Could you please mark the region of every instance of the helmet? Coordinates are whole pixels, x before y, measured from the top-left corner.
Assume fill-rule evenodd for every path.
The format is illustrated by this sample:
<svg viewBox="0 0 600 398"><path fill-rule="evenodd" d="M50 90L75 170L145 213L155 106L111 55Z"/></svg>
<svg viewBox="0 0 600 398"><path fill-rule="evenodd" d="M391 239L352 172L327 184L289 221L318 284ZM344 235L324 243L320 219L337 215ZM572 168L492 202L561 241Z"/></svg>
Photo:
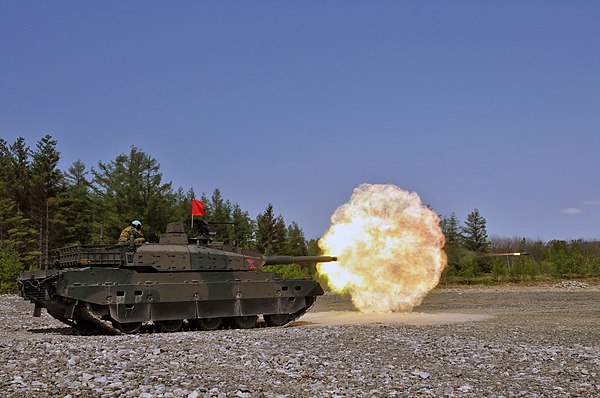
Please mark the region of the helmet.
<svg viewBox="0 0 600 398"><path fill-rule="evenodd" d="M140 221L139 220L136 220L132 221L131 225L135 227L136 229L140 229L141 227L142 226Z"/></svg>

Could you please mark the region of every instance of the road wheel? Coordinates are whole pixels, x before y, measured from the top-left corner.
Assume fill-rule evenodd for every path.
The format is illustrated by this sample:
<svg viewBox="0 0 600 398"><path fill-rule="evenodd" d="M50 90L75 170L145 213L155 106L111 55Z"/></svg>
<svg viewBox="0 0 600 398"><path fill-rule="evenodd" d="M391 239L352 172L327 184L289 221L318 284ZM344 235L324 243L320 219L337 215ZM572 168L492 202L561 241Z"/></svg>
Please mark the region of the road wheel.
<svg viewBox="0 0 600 398"><path fill-rule="evenodd" d="M154 324L155 326L157 331L167 333L175 332L179 331L182 327L183 325L183 321L181 320L168 320L164 321L155 321Z"/></svg>
<svg viewBox="0 0 600 398"><path fill-rule="evenodd" d="M281 326L286 324L289 320L289 315L287 314L272 314L268 315L264 315L263 317L268 326Z"/></svg>
<svg viewBox="0 0 600 398"><path fill-rule="evenodd" d="M201 318L197 319L188 320L193 327L201 330L212 331L216 330L220 328L222 324L222 318Z"/></svg>
<svg viewBox="0 0 600 398"><path fill-rule="evenodd" d="M249 329L254 327L257 321L258 317L258 316L254 315L252 316L242 316L233 318L233 323L236 328L245 329Z"/></svg>

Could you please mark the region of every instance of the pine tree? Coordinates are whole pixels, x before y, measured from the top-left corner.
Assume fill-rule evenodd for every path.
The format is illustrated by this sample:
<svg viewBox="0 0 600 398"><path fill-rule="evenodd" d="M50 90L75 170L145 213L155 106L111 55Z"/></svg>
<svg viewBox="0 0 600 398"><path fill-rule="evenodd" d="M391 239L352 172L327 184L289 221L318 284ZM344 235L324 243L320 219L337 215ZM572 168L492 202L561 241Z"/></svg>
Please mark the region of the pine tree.
<svg viewBox="0 0 600 398"><path fill-rule="evenodd" d="M96 193L102 197L103 208L100 217L105 226L103 230L107 241L112 241L118 236L121 229L135 219L141 220L145 234L160 234L164 229L167 223L173 220L177 215L177 205L171 182L163 183L159 165L156 160L132 145L129 154L120 154L112 161L108 163L99 162L98 169L92 169L93 178L92 183Z"/></svg>
<svg viewBox="0 0 600 398"><path fill-rule="evenodd" d="M272 204L269 203L264 212L259 214L256 219L256 236L255 249L265 255L275 255L280 254L283 252L285 245L285 224L283 219L281 216L275 217Z"/></svg>
<svg viewBox="0 0 600 398"><path fill-rule="evenodd" d="M461 239L459 223L460 224L458 219L453 212L448 218L442 218L440 225L446 240L446 246L454 246L459 244Z"/></svg>
<svg viewBox="0 0 600 398"><path fill-rule="evenodd" d="M189 189L186 191L180 187L174 194L174 205L175 209L174 212L173 217L169 222L183 222L185 231L190 233L191 227L191 206L192 200L196 198L195 193L193 189Z"/></svg>
<svg viewBox="0 0 600 398"><path fill-rule="evenodd" d="M0 139L0 181L4 183L5 191L0 193L5 197L12 198L16 206L16 210L21 212L26 216L30 216L31 194L30 148L26 145L24 137L19 137L10 147L5 140Z"/></svg>
<svg viewBox="0 0 600 398"><path fill-rule="evenodd" d="M19 274L23 269L23 267L19 260L18 252L8 246L7 248L0 248L0 293L17 293L18 291L17 281Z"/></svg>
<svg viewBox="0 0 600 398"><path fill-rule="evenodd" d="M253 243L254 229L254 224L247 211L243 211L237 203L233 205L232 218L234 224L233 229L233 238L232 245L247 249L251 247Z"/></svg>
<svg viewBox="0 0 600 398"><path fill-rule="evenodd" d="M213 211L211 201L206 194L206 193L203 192L200 198L200 199L204 204L205 216L207 219L212 215Z"/></svg>
<svg viewBox="0 0 600 398"><path fill-rule="evenodd" d="M217 187L213 192L210 202L210 206L211 212L208 221L213 223L212 229L215 233L215 239L226 244L231 244L233 240L233 225L230 224L233 222L231 214L232 212L232 206L230 202L223 199L221 195L220 191Z"/></svg>
<svg viewBox="0 0 600 398"><path fill-rule="evenodd" d="M285 253L290 255L297 256L303 256L307 255L308 251L306 242L303 231L296 222L292 222L288 227L286 232L286 236Z"/></svg>
<svg viewBox="0 0 600 398"><path fill-rule="evenodd" d="M318 256L322 255L322 251L318 245L318 239L310 239L307 243L307 252L309 256Z"/></svg>
<svg viewBox="0 0 600 398"><path fill-rule="evenodd" d="M30 227L30 220L24 217L23 213L17 210L13 199L4 197L0 197L0 251L15 253L17 259L21 267L26 270L34 269L38 263L40 252L36 250L37 235L36 230ZM0 182L0 187L4 184Z"/></svg>
<svg viewBox="0 0 600 398"><path fill-rule="evenodd" d="M474 209L467 217L465 222L465 226L461 228L462 234L462 243L465 248L476 253L482 253L487 251L489 246L488 238L486 228L486 220L480 214L478 209Z"/></svg>
<svg viewBox="0 0 600 398"><path fill-rule="evenodd" d="M0 186L6 187L6 185L9 181L10 175L9 177L9 172L11 168L11 155L8 144L4 139L0 138ZM1 193L3 197L7 197L8 193L7 191L2 191Z"/></svg>
<svg viewBox="0 0 600 398"><path fill-rule="evenodd" d="M88 172L85 165L81 160L76 160L68 169L64 176L67 186L66 186L64 203L67 210L66 215L68 229L64 241L65 244L88 244L94 242L94 232L99 233L99 224L96 223L96 216L99 207L97 197L95 198L90 189L90 182L87 178Z"/></svg>
<svg viewBox="0 0 600 398"><path fill-rule="evenodd" d="M49 250L57 238L63 236L64 229L66 224L62 210L62 202L59 196L64 189L62 172L57 168L60 158L60 154L56 148L58 142L47 135L37 143L31 166L31 191L33 195L31 215L38 231L38 249L41 253L39 264L40 269L47 267Z"/></svg>
<svg viewBox="0 0 600 398"><path fill-rule="evenodd" d="M287 229L283 218L280 214L275 220L274 232L272 246L275 254L285 254L286 236Z"/></svg>

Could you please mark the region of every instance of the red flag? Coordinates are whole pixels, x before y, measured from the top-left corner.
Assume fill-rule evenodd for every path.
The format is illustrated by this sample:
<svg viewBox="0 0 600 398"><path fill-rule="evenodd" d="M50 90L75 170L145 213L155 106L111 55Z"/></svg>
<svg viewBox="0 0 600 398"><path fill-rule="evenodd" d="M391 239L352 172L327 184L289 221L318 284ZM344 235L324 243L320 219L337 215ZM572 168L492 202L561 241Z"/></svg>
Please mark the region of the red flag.
<svg viewBox="0 0 600 398"><path fill-rule="evenodd" d="M203 216L206 214L204 208L204 203L201 201L194 199L192 201L192 216Z"/></svg>

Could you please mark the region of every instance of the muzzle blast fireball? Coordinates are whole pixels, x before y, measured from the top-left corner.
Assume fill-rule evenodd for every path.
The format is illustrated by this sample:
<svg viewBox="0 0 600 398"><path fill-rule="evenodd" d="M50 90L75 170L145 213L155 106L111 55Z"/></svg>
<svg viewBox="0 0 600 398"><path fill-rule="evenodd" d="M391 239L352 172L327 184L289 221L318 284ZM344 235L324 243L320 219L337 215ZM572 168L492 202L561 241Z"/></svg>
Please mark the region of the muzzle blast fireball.
<svg viewBox="0 0 600 398"><path fill-rule="evenodd" d="M319 264L318 271L327 278L331 288L338 292L349 292L356 307L362 312L374 312L378 313L408 311L420 303L427 293L437 285L440 276L447 264L446 254L443 250L445 239L439 225L439 216L423 204L416 193L406 191L394 185L362 184L355 189L349 202L342 205L333 213L331 226L318 243L325 255L334 254L339 258L337 262Z"/></svg>

